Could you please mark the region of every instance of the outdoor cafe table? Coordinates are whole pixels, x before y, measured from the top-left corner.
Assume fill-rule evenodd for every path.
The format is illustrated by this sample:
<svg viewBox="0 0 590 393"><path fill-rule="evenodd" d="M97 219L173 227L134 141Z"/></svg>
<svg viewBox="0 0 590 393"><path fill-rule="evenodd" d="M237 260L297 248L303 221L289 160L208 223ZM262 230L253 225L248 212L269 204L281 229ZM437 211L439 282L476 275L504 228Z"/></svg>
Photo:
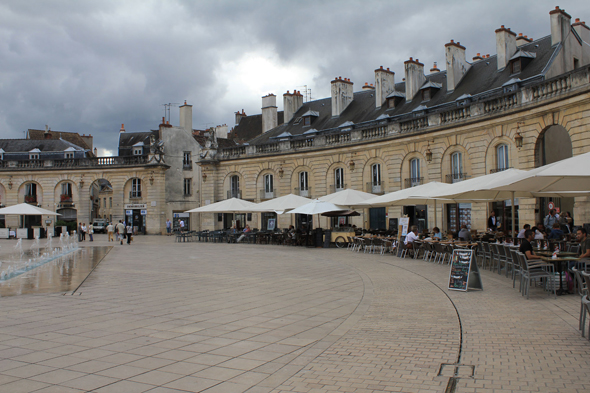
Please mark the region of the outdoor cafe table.
<svg viewBox="0 0 590 393"><path fill-rule="evenodd" d="M554 264L559 271L560 281L560 287L558 291L556 291L558 295L569 294L570 292L566 289L563 288L563 282L562 277L563 269L562 262L579 261L580 258L570 257L560 257L556 258L548 257L540 257L545 262L550 262Z"/></svg>

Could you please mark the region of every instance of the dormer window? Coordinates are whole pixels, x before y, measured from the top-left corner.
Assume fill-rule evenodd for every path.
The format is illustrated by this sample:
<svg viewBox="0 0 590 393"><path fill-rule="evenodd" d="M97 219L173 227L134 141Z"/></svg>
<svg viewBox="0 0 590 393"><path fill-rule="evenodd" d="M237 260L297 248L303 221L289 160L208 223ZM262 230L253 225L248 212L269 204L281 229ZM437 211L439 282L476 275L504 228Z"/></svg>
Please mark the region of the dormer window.
<svg viewBox="0 0 590 393"><path fill-rule="evenodd" d="M519 78L513 78L509 80L509 81L502 85L504 94L505 93L511 93L517 91L519 87L519 85L521 81Z"/></svg>
<svg viewBox="0 0 590 393"><path fill-rule="evenodd" d="M142 155L143 151L143 149L141 148L133 148L133 155Z"/></svg>
<svg viewBox="0 0 590 393"><path fill-rule="evenodd" d="M0 160L3 160L4 158L3 156L5 152L1 147L0 150Z"/></svg>
<svg viewBox="0 0 590 393"><path fill-rule="evenodd" d="M37 148L30 150L29 153L29 159L32 160L39 160L40 156L40 150Z"/></svg>
<svg viewBox="0 0 590 393"><path fill-rule="evenodd" d="M511 73L513 74L520 73L521 71L521 60L519 59L515 60L511 63Z"/></svg>
<svg viewBox="0 0 590 393"><path fill-rule="evenodd" d="M459 97L455 100L457 107L462 107L470 105L470 104L472 101L472 96L469 94L465 94Z"/></svg>
<svg viewBox="0 0 590 393"><path fill-rule="evenodd" d="M387 107L390 108L394 108L399 105L401 101L405 98L405 94L397 91L393 91L393 92L389 94L386 98L387 102Z"/></svg>
<svg viewBox="0 0 590 393"><path fill-rule="evenodd" d="M301 116L303 118L304 126L310 126L313 120L312 118L316 118L319 117L319 112L310 110L309 110Z"/></svg>
<svg viewBox="0 0 590 393"><path fill-rule="evenodd" d="M442 86L441 84L434 82L428 81L425 85L421 87L422 95L422 101L429 101L436 93Z"/></svg>
<svg viewBox="0 0 590 393"><path fill-rule="evenodd" d="M536 58L536 53L519 50L510 58L511 74L516 74L521 72L532 60Z"/></svg>
<svg viewBox="0 0 590 393"><path fill-rule="evenodd" d="M64 158L67 159L73 159L74 157L74 155L75 149L71 147L67 149L66 149L64 153Z"/></svg>

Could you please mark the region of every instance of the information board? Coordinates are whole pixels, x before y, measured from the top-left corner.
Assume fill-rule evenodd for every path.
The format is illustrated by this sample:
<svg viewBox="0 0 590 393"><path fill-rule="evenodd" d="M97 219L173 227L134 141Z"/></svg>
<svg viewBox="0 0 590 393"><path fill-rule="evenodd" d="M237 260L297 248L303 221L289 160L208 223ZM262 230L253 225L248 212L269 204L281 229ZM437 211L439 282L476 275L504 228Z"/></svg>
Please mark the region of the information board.
<svg viewBox="0 0 590 393"><path fill-rule="evenodd" d="M465 249L455 249L453 252L450 267L450 272L448 289L462 291L466 291L469 289L483 289L481 278L477 264L473 257L473 250Z"/></svg>

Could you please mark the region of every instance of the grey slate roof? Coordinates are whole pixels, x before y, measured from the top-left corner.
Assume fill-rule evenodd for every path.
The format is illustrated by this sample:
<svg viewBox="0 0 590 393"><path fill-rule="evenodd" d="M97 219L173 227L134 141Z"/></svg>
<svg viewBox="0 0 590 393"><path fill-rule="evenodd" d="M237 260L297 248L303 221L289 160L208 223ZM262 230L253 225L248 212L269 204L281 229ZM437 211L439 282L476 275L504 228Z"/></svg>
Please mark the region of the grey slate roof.
<svg viewBox="0 0 590 393"><path fill-rule="evenodd" d="M36 148L43 152L62 152L69 148L73 148L77 151L83 151L86 149L63 140L57 139L38 140L24 139L0 139L0 148L3 149L5 153L28 152Z"/></svg>
<svg viewBox="0 0 590 393"><path fill-rule="evenodd" d="M129 148L140 142L142 142L149 147L150 143L150 136L154 135L157 140L159 136L159 130L151 130L153 131L137 132L128 132L120 133L119 142L119 148L125 147Z"/></svg>
<svg viewBox="0 0 590 393"><path fill-rule="evenodd" d="M447 91L446 71L437 72L426 76L425 84L442 87L433 91L430 101L422 102L420 91L409 103L408 98L404 99L394 108L388 108L386 104L377 110L375 103L374 90L362 90L353 93L353 100L340 116L332 117L330 97L304 103L294 115L292 120L287 124L281 125L249 141L250 145L267 143L281 134L288 132L294 136L301 135L312 129L323 130L334 129L346 122L353 122L356 126L360 123L382 119L386 116L394 117L411 113L424 104L427 108L453 103L460 97L482 98L498 91L505 83L514 78L519 78L523 83L533 80L542 79L545 71L558 47L551 47L551 37L547 36L522 46L518 49L523 52L535 53L535 57L517 74L512 74L510 65L501 71L497 71L497 56L491 56L480 61L474 62L454 91ZM311 125L305 127L303 122L294 123L308 111L315 111L319 113L319 117L312 117ZM398 97L405 92L405 82L395 84L395 89L397 93L388 95ZM249 125L248 117L241 120L240 125Z"/></svg>

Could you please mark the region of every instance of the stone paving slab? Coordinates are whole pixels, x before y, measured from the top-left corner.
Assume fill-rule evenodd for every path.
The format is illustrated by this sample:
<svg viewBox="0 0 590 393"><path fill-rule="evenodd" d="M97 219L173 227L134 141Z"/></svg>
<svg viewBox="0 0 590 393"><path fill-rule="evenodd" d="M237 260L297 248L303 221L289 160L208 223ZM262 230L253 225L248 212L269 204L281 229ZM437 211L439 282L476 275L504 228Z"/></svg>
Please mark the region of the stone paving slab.
<svg viewBox="0 0 590 393"><path fill-rule="evenodd" d="M487 271L482 272L484 291L456 292L446 290L448 267L421 261L338 250L240 244L174 243L172 237L138 236L131 246L107 243L105 235L97 235L94 242L80 245L111 245L115 246L77 292L0 297L0 392L242 392L257 393L300 392L444 392L452 374L458 373L456 392L589 392L590 345L578 332L579 296L548 297L541 288L531 288L531 299L527 301L512 286L511 280ZM0 257L6 254L15 241L0 241Z"/></svg>

